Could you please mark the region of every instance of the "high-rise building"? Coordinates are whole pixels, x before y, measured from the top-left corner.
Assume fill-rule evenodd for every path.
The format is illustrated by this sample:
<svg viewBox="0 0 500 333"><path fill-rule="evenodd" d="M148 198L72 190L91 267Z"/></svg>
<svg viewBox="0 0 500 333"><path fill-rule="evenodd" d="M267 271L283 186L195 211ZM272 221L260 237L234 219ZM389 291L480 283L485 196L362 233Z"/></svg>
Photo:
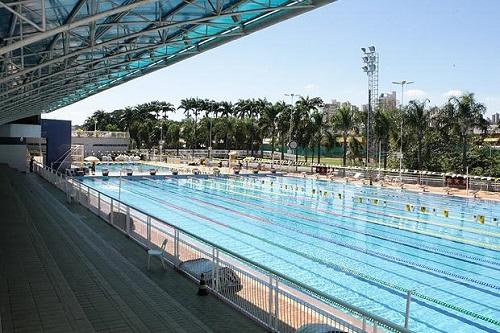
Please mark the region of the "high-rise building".
<svg viewBox="0 0 500 333"><path fill-rule="evenodd" d="M330 117L340 108L341 104L341 102L336 100L337 99L333 99L332 98L331 103L325 103L323 108L323 112L325 116L329 118Z"/></svg>
<svg viewBox="0 0 500 333"><path fill-rule="evenodd" d="M492 115L490 119L490 123L492 124L496 124L500 122L500 113L496 113Z"/></svg>
<svg viewBox="0 0 500 333"><path fill-rule="evenodd" d="M323 108L323 112L326 118L331 118L341 106L346 106L350 107L353 111L357 111L360 109L356 106L352 105L349 101L342 102L335 100L337 99L332 99L331 103L325 103Z"/></svg>
<svg viewBox="0 0 500 333"><path fill-rule="evenodd" d="M378 104L379 108L386 109L395 109L397 106L396 92L392 90L392 93L384 93L380 94L379 98L379 102Z"/></svg>

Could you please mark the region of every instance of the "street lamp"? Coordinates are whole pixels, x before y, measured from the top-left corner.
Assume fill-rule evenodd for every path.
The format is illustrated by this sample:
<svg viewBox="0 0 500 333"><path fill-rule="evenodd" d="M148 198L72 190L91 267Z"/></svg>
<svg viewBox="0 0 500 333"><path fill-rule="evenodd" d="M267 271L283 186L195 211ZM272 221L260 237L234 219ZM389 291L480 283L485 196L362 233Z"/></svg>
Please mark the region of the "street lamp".
<svg viewBox="0 0 500 333"><path fill-rule="evenodd" d="M408 85L414 83L413 81L408 81L404 80L400 82L396 81L391 82L396 85L400 85L401 87L401 94L400 113L401 117L400 126L400 150L399 154L400 164L399 170L400 168L400 182L402 182L402 170L403 148L403 116L404 94L404 89L405 85Z"/></svg>
<svg viewBox="0 0 500 333"><path fill-rule="evenodd" d="M291 98L291 104L292 108L290 113L290 117L289 136L289 144L287 145L289 149L289 153L292 152L292 149L298 149L296 148L298 147L293 148L291 147L292 143L292 127L293 111L293 107L294 97L302 97L301 95L293 93L289 93L291 94L286 94L284 95ZM297 158L298 160L297 150L296 151L296 172L297 170ZM292 145L296 145L296 141L295 143Z"/></svg>
<svg viewBox="0 0 500 333"><path fill-rule="evenodd" d="M295 96L300 97L301 97L301 95L293 93L289 93L291 94L283 94L286 96L291 98L291 104L292 108L293 108L294 98ZM292 138L291 139L292 127L292 120L293 110L292 111L290 114L290 118L289 135L289 142L291 142Z"/></svg>
<svg viewBox="0 0 500 333"><path fill-rule="evenodd" d="M164 142L163 137L163 123L161 123L159 127L160 127L160 135L159 148L160 158L160 162L162 162L162 150Z"/></svg>

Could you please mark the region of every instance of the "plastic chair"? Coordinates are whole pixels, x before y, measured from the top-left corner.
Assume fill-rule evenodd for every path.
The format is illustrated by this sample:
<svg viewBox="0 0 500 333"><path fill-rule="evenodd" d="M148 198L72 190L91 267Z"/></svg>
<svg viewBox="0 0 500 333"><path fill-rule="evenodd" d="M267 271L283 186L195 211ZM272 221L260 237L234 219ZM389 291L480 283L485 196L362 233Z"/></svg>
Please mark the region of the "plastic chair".
<svg viewBox="0 0 500 333"><path fill-rule="evenodd" d="M167 239L164 239L161 245L160 250L154 249L150 249L148 250L148 254L147 269L150 270L151 257L157 256L158 257L159 257L163 268L166 269L164 261L163 254L165 251L167 243Z"/></svg>

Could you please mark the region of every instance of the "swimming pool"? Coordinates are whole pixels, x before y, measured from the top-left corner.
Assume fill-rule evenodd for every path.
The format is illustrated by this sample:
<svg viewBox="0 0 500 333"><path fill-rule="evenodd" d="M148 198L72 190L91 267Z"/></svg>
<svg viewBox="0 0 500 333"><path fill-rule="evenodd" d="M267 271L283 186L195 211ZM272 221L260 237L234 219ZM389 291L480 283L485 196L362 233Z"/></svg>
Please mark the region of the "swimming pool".
<svg viewBox="0 0 500 333"><path fill-rule="evenodd" d="M121 200L129 204L270 268L398 324L403 324L407 290L413 290L410 329L416 332L496 332L500 329L500 233L498 227L499 203L340 183L285 177L250 177L208 177L166 178L140 177L122 178ZM113 197L118 198L118 178L83 178L85 184Z"/></svg>

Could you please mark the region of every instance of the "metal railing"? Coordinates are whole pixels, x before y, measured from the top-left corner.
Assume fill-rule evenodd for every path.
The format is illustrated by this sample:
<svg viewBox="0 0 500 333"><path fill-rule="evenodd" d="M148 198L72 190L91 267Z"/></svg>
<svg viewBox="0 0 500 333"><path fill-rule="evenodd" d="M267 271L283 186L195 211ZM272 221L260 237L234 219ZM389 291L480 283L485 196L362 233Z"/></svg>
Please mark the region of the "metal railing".
<svg viewBox="0 0 500 333"><path fill-rule="evenodd" d="M127 132L104 131L90 131L76 130L71 133L72 137L87 137L108 138L129 138L129 133Z"/></svg>
<svg viewBox="0 0 500 333"><path fill-rule="evenodd" d="M171 224L135 207L126 204L48 167L35 163L34 171L61 190L66 193L67 199L78 202L136 242L146 248L159 247L164 239L168 239L165 259L196 281L196 277L183 270L180 263L190 260L203 258L211 262L213 280L209 285L212 293L241 311L273 332L293 333L303 326L309 324L324 324L346 333L373 333L385 331L409 333L409 329L393 323L337 298L305 285L272 269L263 266L236 253ZM233 271L240 282L241 290L226 288L229 277L222 272ZM411 294L407 299L405 326L408 325Z"/></svg>
<svg viewBox="0 0 500 333"><path fill-rule="evenodd" d="M468 180L468 190L480 190L500 192L500 178L470 175L466 176L449 173L414 170L409 170L387 169L371 167L343 166L338 165L322 164L300 161L299 162L284 160L273 160L273 167L286 171L294 171L295 166L299 167L299 171L308 171L312 172L318 167L322 167L327 168L329 174L340 177L352 177L357 174L366 179L370 178L387 182L395 182L405 184L412 184L425 186L448 187L466 188L465 180ZM252 165L258 164L270 166L272 161L268 158L256 158ZM463 181L461 185L454 184L453 179L463 178Z"/></svg>

